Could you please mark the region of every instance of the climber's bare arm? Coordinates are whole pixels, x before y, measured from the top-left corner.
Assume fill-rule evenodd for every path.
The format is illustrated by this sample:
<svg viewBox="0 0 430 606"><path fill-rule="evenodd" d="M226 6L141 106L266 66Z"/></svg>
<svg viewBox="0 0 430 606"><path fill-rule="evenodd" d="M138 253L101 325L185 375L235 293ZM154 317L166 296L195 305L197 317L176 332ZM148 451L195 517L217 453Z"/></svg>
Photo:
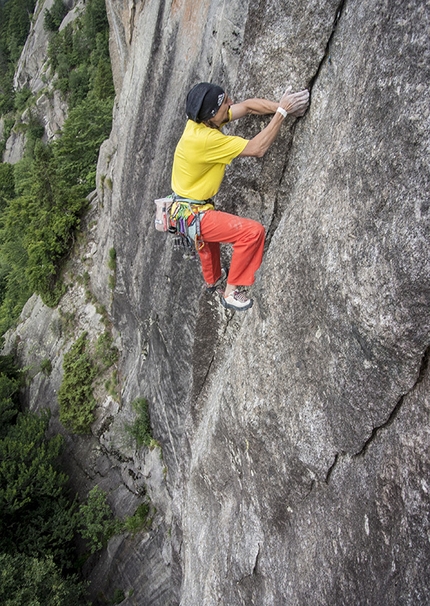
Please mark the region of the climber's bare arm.
<svg viewBox="0 0 430 606"><path fill-rule="evenodd" d="M230 107L232 114L232 120L236 120L248 115L266 115L275 113L279 104L275 102L266 99L252 98L236 104L234 104Z"/></svg>
<svg viewBox="0 0 430 606"><path fill-rule="evenodd" d="M289 87L279 103L269 100L261 98L252 98L236 104L231 105L232 120L236 120L248 115L261 115L274 114L279 106L284 107L290 116L299 117L304 115L309 103L309 93L306 89L297 93L292 93ZM288 105L288 107L283 106Z"/></svg>

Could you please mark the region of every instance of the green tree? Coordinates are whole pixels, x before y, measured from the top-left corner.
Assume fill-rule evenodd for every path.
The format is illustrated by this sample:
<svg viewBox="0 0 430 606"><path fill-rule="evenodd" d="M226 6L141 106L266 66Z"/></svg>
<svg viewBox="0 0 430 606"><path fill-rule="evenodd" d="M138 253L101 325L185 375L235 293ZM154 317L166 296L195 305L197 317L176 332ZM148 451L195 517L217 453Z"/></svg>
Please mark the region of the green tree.
<svg viewBox="0 0 430 606"><path fill-rule="evenodd" d="M13 357L9 356L0 356L0 440L6 436L10 425L15 419L18 413L18 390L20 386L20 373L14 364Z"/></svg>
<svg viewBox="0 0 430 606"><path fill-rule="evenodd" d="M83 606L88 604L85 596L86 584L67 572L74 569L76 559L73 540L78 530L77 504L69 498L66 484L68 479L58 466L62 445L62 436L47 438L46 433L49 421L49 414L21 413L18 397L22 372L15 366L12 356L0 356L0 605L5 606Z"/></svg>
<svg viewBox="0 0 430 606"><path fill-rule="evenodd" d="M62 445L62 437L58 435L48 441L45 436L49 419L48 413L40 416L29 413L18 413L15 423L9 425L8 430L0 441L0 552L13 555L17 552L36 557L50 555L61 567L70 566L71 548L76 526L75 511L75 504L70 502L66 494L67 476L58 469L58 459Z"/></svg>
<svg viewBox="0 0 430 606"><path fill-rule="evenodd" d="M60 570L51 557L44 557L36 558L20 554L12 556L4 553L0 553L0 603L4 606L83 606L90 603L85 598L86 585L78 579L76 575L63 577Z"/></svg>
<svg viewBox="0 0 430 606"><path fill-rule="evenodd" d="M70 93L69 100L69 104L72 109L86 98L90 89L90 80L88 66L84 64L78 66L69 73L67 84L67 89Z"/></svg>
<svg viewBox="0 0 430 606"><path fill-rule="evenodd" d="M32 159L25 155L24 158L18 162L13 166L14 173L15 189L15 195L20 196L24 195L30 191L32 183Z"/></svg>
<svg viewBox="0 0 430 606"><path fill-rule="evenodd" d="M103 100L108 100L114 98L114 87L110 63L105 59L101 58L98 63L94 72L92 92L96 99Z"/></svg>
<svg viewBox="0 0 430 606"><path fill-rule="evenodd" d="M8 201L15 196L14 181L14 170L13 165L6 163L0 163L0 214L6 206Z"/></svg>
<svg viewBox="0 0 430 606"><path fill-rule="evenodd" d="M30 21L35 5L35 0L10 0L5 6L5 15L7 20L6 31L6 42L11 61L15 62L19 57L22 48L26 40L30 25Z"/></svg>
<svg viewBox="0 0 430 606"><path fill-rule="evenodd" d="M82 19L83 23L84 32L88 40L94 44L97 34L108 30L108 22L105 3L105 0L89 0L84 14Z"/></svg>
<svg viewBox="0 0 430 606"><path fill-rule="evenodd" d="M32 92L28 86L23 86L20 90L16 92L14 99L14 105L15 109L19 111L23 111L26 105L28 100L32 97Z"/></svg>
<svg viewBox="0 0 430 606"><path fill-rule="evenodd" d="M44 24L44 28L48 31L54 32L58 29L67 13L68 9L65 3L61 0L55 0L50 10L45 8Z"/></svg>
<svg viewBox="0 0 430 606"><path fill-rule="evenodd" d="M27 253L23 241L26 228L26 218L23 212L26 200L22 198L12 198L0 216L0 335L8 329L15 318L17 318L23 306L28 299L31 293L25 274L27 263Z"/></svg>
<svg viewBox="0 0 430 606"><path fill-rule="evenodd" d="M30 25L30 20L35 4L35 0L7 0L9 1L0 3L0 116L14 109L14 101L13 80L15 63L18 59L25 41Z"/></svg>
<svg viewBox="0 0 430 606"><path fill-rule="evenodd" d="M29 121L27 125L26 134L25 156L28 157L33 158L35 149L38 143L40 145L40 141L45 131L44 127L40 120L34 112L30 110L29 115Z"/></svg>
<svg viewBox="0 0 430 606"><path fill-rule="evenodd" d="M67 184L59 180L57 162L51 147L36 142L33 161L27 158L16 165L15 180L15 189L20 193L25 191L26 193L10 200L0 220L0 266L7 275L7 290L2 299L7 300L10 293L13 299L22 303L21 294L28 297L31 292L39 293L47 305L56 305L63 292L63 286L59 279L62 263L73 243L74 233L79 226L81 216L87 205L84 186ZM11 279L15 276L19 278L18 282L14 284Z"/></svg>
<svg viewBox="0 0 430 606"><path fill-rule="evenodd" d="M64 183L71 184L82 183L88 194L95 186L96 163L100 146L110 133L112 116L112 100L101 100L93 98L88 98L70 111L69 117L64 126L62 136L54 145L57 162L59 169L59 177Z"/></svg>
<svg viewBox="0 0 430 606"><path fill-rule="evenodd" d="M88 494L87 503L81 505L79 509L80 531L81 536L87 540L91 554L103 548L112 536L124 529L124 525L121 521L114 519L113 513L107 501L107 497L105 492L96 485Z"/></svg>
<svg viewBox="0 0 430 606"><path fill-rule="evenodd" d="M38 415L28 412L24 413L20 411L19 400L19 388L21 384L21 373L16 367L11 356L0 356L0 553L6 553L13 556L20 554L37 558L51 556L61 569L72 564L72 540L76 531L76 503L69 499L66 485L68 478L59 468L59 458L62 448L63 440L60 435L47 439L46 434L49 422L49 412Z"/></svg>
<svg viewBox="0 0 430 606"><path fill-rule="evenodd" d="M55 307L65 290L61 277L64 264L73 245L75 236L88 203L85 197L95 188L96 165L100 145L108 136L111 128L114 93L108 45L108 24L104 0L87 0L85 12L60 32L53 33L49 48L50 65L58 76L57 87L67 95L70 111L61 136L53 145L45 146L40 142L43 127L32 113L26 129L26 149L24 158L14 166L15 192L11 191L11 171L10 167L0 170L0 329L2 335L17 318L25 302L33 292L40 294L46 304ZM13 109L14 95L11 88L18 47L24 42L35 0L9 0L4 4L0 4L0 111ZM61 0L56 0L48 13L55 24L62 19L65 9ZM16 94L15 106L21 108L28 103L29 90L23 89Z"/></svg>
<svg viewBox="0 0 430 606"><path fill-rule="evenodd" d="M150 422L149 408L148 401L144 398L138 398L131 403L132 408L136 413L136 417L134 421L131 425L127 425L126 429L136 442L138 447L144 446L150 446L153 440Z"/></svg>
<svg viewBox="0 0 430 606"><path fill-rule="evenodd" d="M87 433L94 418L94 410L96 403L93 395L92 382L97 372L91 359L90 355L86 352L87 337L87 333L84 332L64 356L63 367L64 371L63 380L58 393L58 399L60 410L60 420L65 427L76 433Z"/></svg>

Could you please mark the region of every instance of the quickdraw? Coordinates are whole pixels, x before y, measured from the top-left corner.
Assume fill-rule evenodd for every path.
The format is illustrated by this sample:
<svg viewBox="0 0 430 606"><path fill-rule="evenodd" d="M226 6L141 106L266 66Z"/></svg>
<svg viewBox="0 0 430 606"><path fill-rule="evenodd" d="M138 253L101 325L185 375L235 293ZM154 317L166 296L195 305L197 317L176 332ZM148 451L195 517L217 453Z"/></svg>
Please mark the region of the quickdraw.
<svg viewBox="0 0 430 606"><path fill-rule="evenodd" d="M201 237L200 223L203 215L206 211L214 209L214 205L206 201L198 201L179 197L173 194L173 204L171 205L169 213L170 223L169 231L177 236L175 239L175 247L184 248L188 249L188 253L183 256L194 256L189 252L200 251L204 246L204 242Z"/></svg>

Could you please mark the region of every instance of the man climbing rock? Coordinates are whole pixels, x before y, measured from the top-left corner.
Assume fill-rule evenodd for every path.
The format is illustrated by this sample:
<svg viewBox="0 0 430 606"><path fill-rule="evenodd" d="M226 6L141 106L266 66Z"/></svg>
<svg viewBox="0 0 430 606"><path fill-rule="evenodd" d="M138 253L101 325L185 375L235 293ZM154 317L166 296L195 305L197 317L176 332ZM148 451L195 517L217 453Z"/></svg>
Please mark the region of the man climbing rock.
<svg viewBox="0 0 430 606"><path fill-rule="evenodd" d="M200 212L200 237L203 244L199 251L203 275L209 290L214 291L226 277L227 273L221 268L220 255L220 242L233 244L233 252L225 290L221 295L221 303L225 308L239 311L249 309L254 302L237 288L254 284L255 274L262 261L265 233L264 227L258 222L214 209L208 202L218 191L222 182L226 165L238 156L263 157L276 138L287 114L297 117L304 115L309 103L309 92L305 90L293 94L288 88L278 103L265 99L253 98L234 104L225 91L218 85L202 82L192 88L188 94L186 103L187 123L175 151L172 173L172 188L176 199L192 202L193 212ZM221 129L227 123L251 114L259 115L274 114L266 127L249 141L241 137L225 135Z"/></svg>

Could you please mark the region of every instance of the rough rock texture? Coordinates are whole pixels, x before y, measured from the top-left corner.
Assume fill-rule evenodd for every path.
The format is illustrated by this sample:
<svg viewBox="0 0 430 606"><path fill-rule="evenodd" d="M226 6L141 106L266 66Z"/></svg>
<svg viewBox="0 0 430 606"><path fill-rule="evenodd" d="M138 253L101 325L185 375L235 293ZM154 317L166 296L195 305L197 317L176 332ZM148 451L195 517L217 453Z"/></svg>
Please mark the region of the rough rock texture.
<svg viewBox="0 0 430 606"><path fill-rule="evenodd" d="M4 150L2 161L7 163L14 164L21 160L23 156L25 149L26 138L24 133L20 132L12 132L8 138L6 142L5 151Z"/></svg>
<svg viewBox="0 0 430 606"><path fill-rule="evenodd" d="M51 9L55 0L38 0L35 7L31 28L19 60L14 79L14 88L19 89L27 85L33 93L38 93L47 86L49 78L47 73L48 71L47 53L51 34L44 27L45 11ZM67 0L63 3L70 9L60 26L60 31L76 18L83 9L83 0L78 0L74 3L73 0Z"/></svg>
<svg viewBox="0 0 430 606"><path fill-rule="evenodd" d="M128 2L112 0L106 0L107 11L110 27L110 50L114 83L116 92L120 93L124 74L127 68L128 58L130 48L133 38L135 24L136 4L141 5L134 0L129 0Z"/></svg>
<svg viewBox="0 0 430 606"><path fill-rule="evenodd" d="M91 444L75 440L73 455L82 470L97 439L124 479L128 463L150 482L142 471L149 453L128 451L120 429L135 396L149 398L154 435L161 444L168 475L153 473L152 487L159 518L152 535L114 539L93 572L94 590L134 589L124 604L200 606L269 606L317 604L427 605L429 588L429 340L429 111L427 90L430 70L428 34L429 2L396 0L331 1L231 0L125 2L108 3L117 97L112 135L101 150L98 173L98 219L89 269L92 291L109 309L120 347L121 403L102 403ZM278 98L287 84L311 87L311 108L303 120L286 122L281 136L262 160L235 160L217 197L218 206L261 220L267 229L267 251L253 291L254 309L242 315L224 311L214 297L204 293L198 263L182 261L164 237L152 229L154 198L169 192L172 155L184 124L184 97L191 85L200 80L217 80L236 98L257 95ZM251 138L268 120L251 118L230 129ZM113 297L108 285L108 257L113 246L117 254L116 288ZM104 479L109 477L107 459L100 459ZM113 472L111 486L122 486ZM105 430L102 416L112 419Z"/></svg>
<svg viewBox="0 0 430 606"><path fill-rule="evenodd" d="M44 128L43 141L48 142L58 137L67 116L68 108L66 101L63 99L59 91L54 91L48 95L43 93L39 96L31 110L26 109L21 116L17 123L28 124L30 119L30 110L33 117L37 117ZM19 129L14 129L11 133L6 142L5 150L3 154L3 162L14 164L20 161L24 155L26 143L26 133Z"/></svg>
<svg viewBox="0 0 430 606"><path fill-rule="evenodd" d="M61 93L55 89L50 96L43 94L37 99L36 106L36 111L44 127L45 131L43 138L44 142L51 141L57 137L58 137L66 119L68 110L67 102L63 99Z"/></svg>
<svg viewBox="0 0 430 606"><path fill-rule="evenodd" d="M15 89L19 89L27 85L33 93L41 91L46 85L47 55L49 40L49 33L44 28L44 18L45 10L51 10L54 0L39 0L36 5L31 28L21 55L14 78L14 85Z"/></svg>

